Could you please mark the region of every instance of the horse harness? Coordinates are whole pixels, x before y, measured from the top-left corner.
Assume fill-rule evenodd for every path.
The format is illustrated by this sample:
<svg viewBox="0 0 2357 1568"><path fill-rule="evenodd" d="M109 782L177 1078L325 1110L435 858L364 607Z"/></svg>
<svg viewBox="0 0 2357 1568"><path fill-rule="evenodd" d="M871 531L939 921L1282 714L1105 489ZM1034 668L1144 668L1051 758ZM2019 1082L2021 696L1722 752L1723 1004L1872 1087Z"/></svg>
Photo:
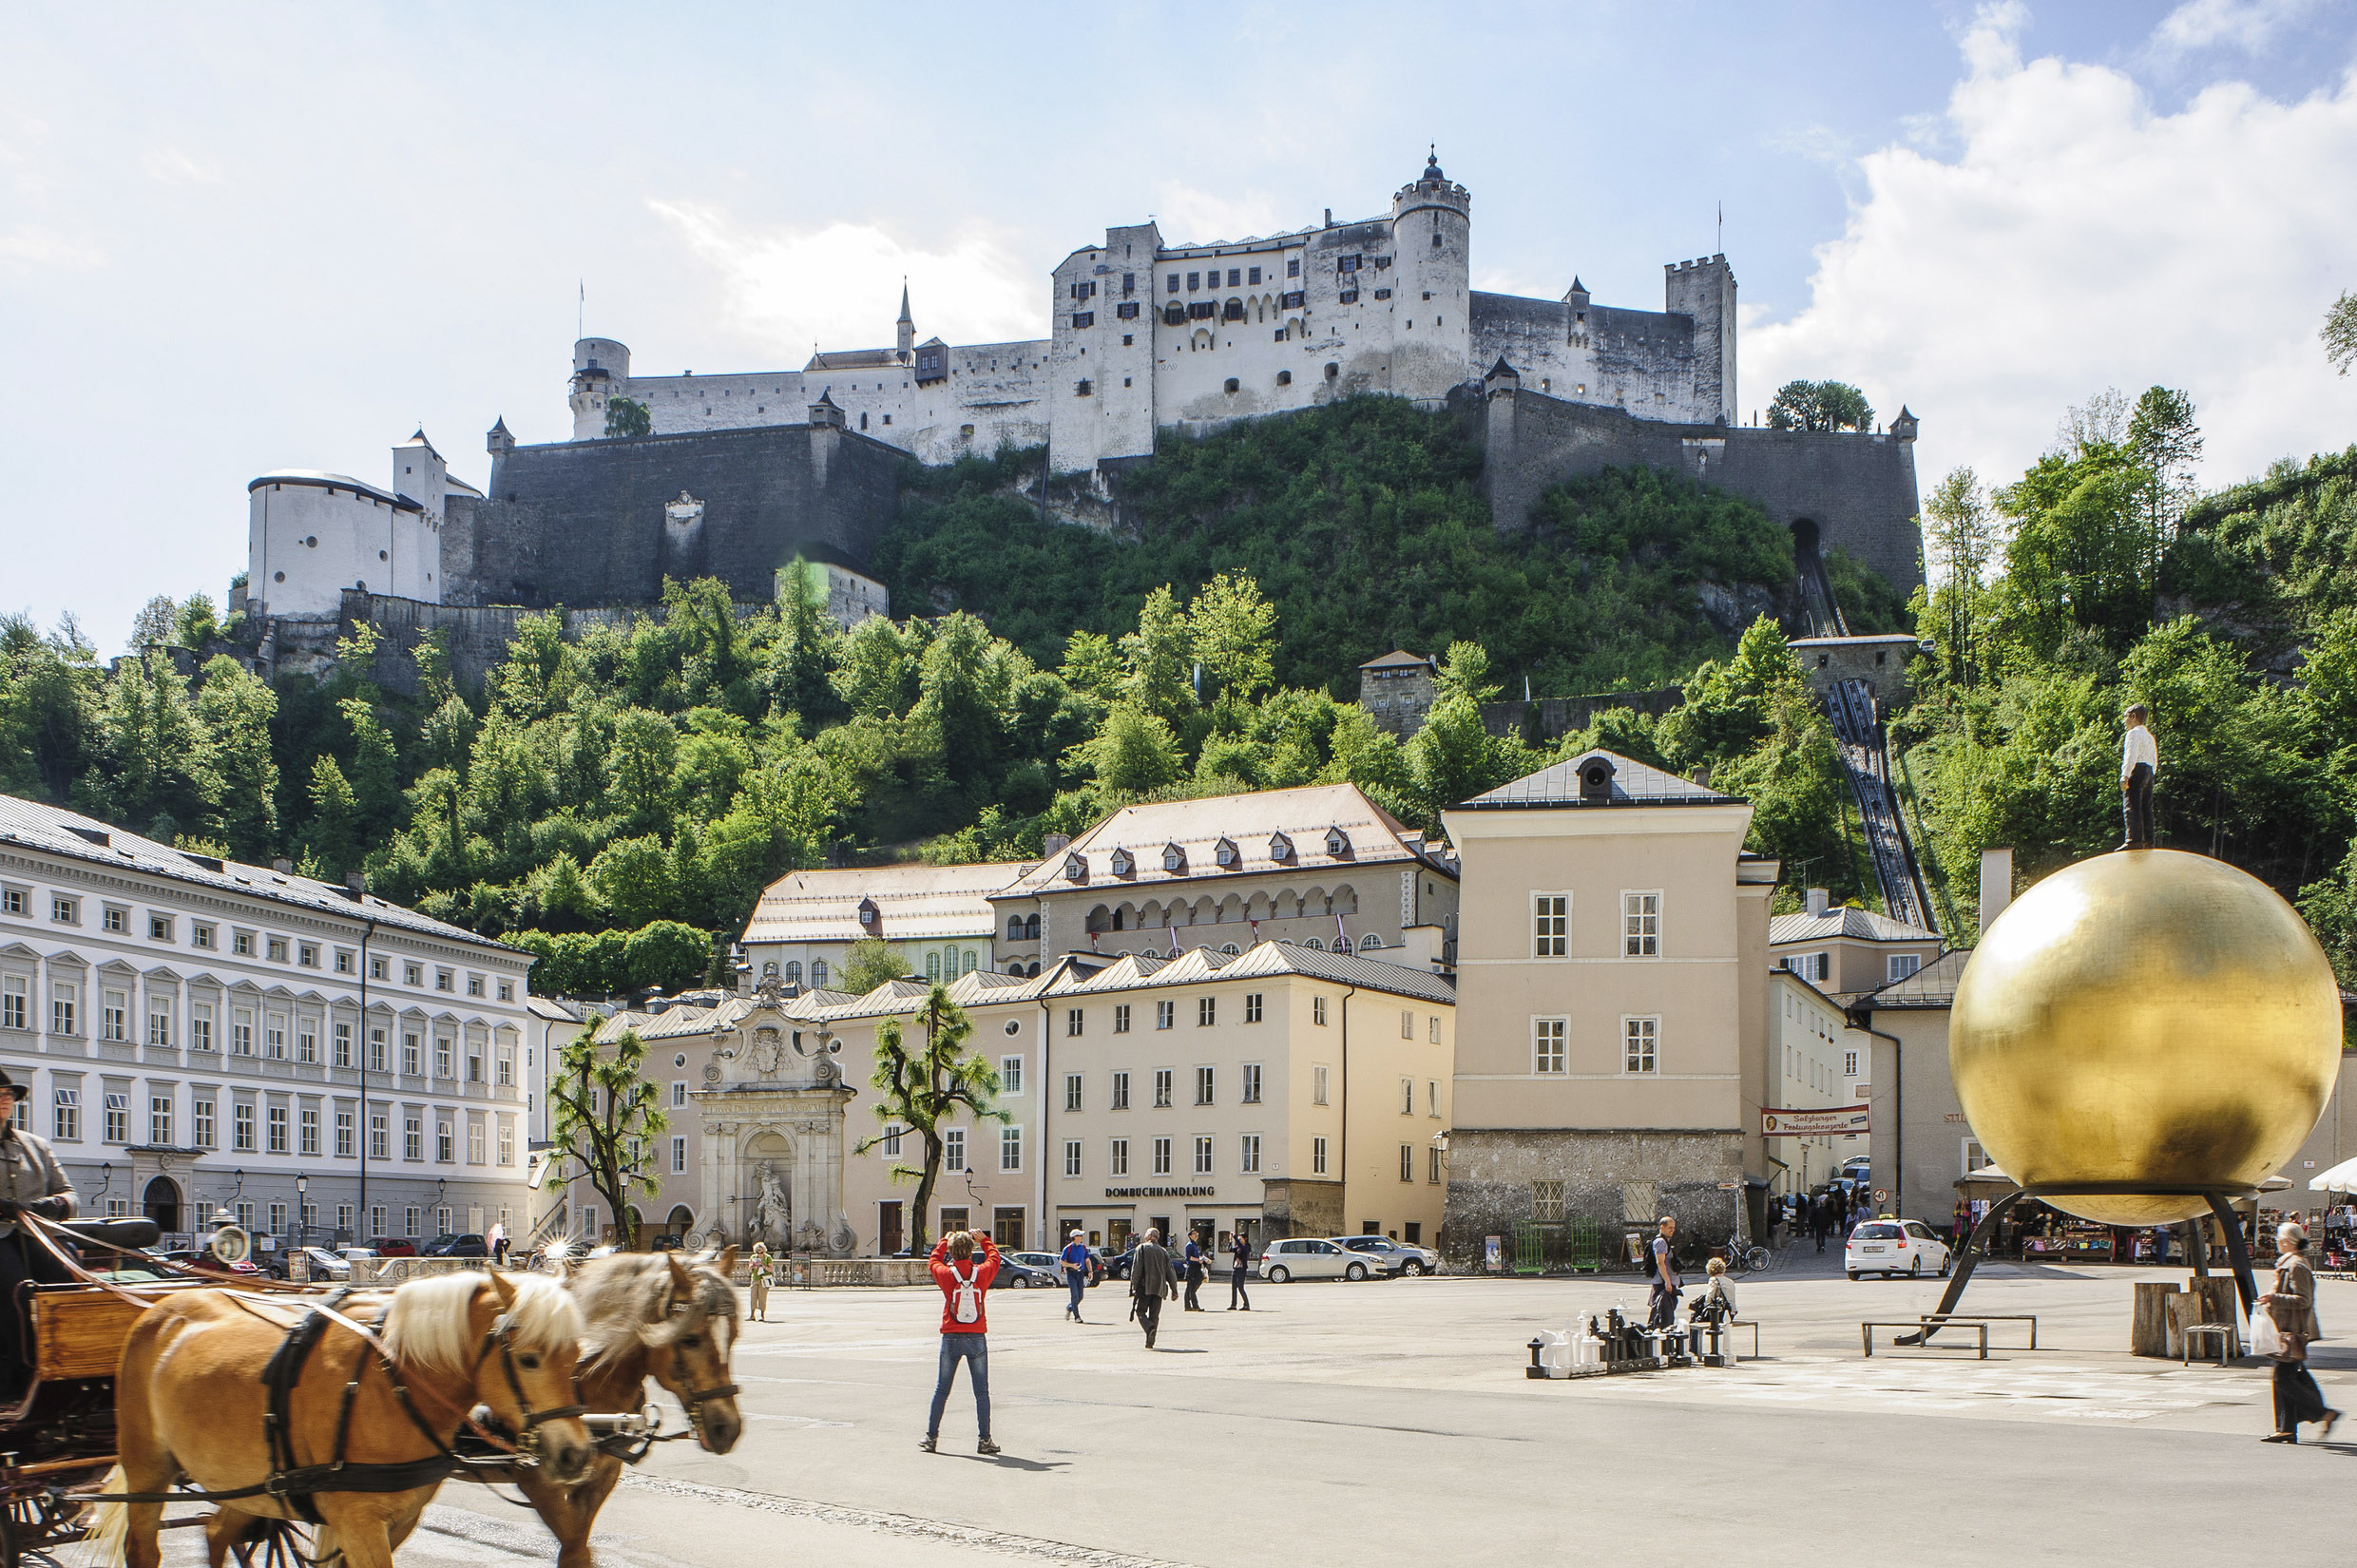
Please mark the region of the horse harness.
<svg viewBox="0 0 2357 1568"><path fill-rule="evenodd" d="M269 1399L264 1423L272 1470L264 1482L220 1492L190 1487L177 1492L105 1495L77 1501L110 1502L163 1502L186 1498L215 1502L266 1494L278 1499L298 1518L315 1525L322 1521L312 1497L320 1492L395 1493L436 1484L458 1469L484 1463L460 1457L424 1418L377 1333L391 1304L366 1328L335 1310L352 1291L340 1286L291 1326L260 1375ZM352 1329L365 1344L341 1398L332 1459L324 1464L297 1464L292 1440L291 1401L307 1361L332 1322ZM356 1395L371 1365L379 1364L404 1412L433 1452L412 1461L355 1463L345 1458ZM578 1403L536 1412L525 1393L514 1361L513 1325L503 1313L486 1335L479 1353L486 1358L496 1348L522 1417L522 1429L510 1444L470 1411L466 1422L482 1440L504 1451L499 1465L537 1463L540 1427L547 1422L581 1416L584 1407Z"/></svg>

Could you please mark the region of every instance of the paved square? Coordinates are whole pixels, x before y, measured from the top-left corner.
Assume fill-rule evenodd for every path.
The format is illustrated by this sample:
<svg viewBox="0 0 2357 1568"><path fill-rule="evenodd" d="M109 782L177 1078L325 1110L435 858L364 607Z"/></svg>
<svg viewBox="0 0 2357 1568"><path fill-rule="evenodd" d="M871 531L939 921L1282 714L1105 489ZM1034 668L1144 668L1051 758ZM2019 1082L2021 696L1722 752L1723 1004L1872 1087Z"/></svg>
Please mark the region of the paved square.
<svg viewBox="0 0 2357 1568"><path fill-rule="evenodd" d="M1736 1563L1880 1558L1911 1564L2215 1562L2264 1551L2272 1561L2324 1561L2347 1533L2329 1508L2269 1509L2266 1497L2334 1497L2353 1448L2270 1446L2267 1368L2138 1361L2124 1354L2132 1281L2159 1272L2000 1266L1976 1277L1965 1309L2038 1312L2040 1351L1992 1347L1990 1360L1905 1351L1859 1356L1857 1321L1930 1310L1938 1281L1850 1282L1810 1253L1739 1286L1745 1316L1763 1320L1763 1360L1738 1367L1544 1384L1523 1377L1532 1333L1640 1293L1630 1280L1449 1280L1255 1286L1253 1313L1220 1311L1226 1288L1205 1288L1206 1313L1165 1312L1159 1351L1146 1352L1116 1285L1090 1292L1081 1327L1062 1322L1062 1292L1000 1291L989 1304L996 1460L975 1456L972 1399L960 1383L935 1456L917 1451L933 1374L939 1298L917 1291L776 1291L774 1323L749 1325L737 1363L748 1431L725 1458L670 1444L631 1477L604 1512L596 1546L606 1568L726 1568L764 1558L851 1565L1420 1563L1474 1560L1661 1561L1640 1521L1667 1521L1677 1554ZM550 1541L534 1518L472 1486L450 1484L402 1559L422 1566L547 1561ZM2357 1353L2326 1341L2317 1367L2328 1399L2357 1409ZM2357 1285L2321 1284L2322 1322L2357 1335ZM177 1566L198 1542L170 1536Z"/></svg>

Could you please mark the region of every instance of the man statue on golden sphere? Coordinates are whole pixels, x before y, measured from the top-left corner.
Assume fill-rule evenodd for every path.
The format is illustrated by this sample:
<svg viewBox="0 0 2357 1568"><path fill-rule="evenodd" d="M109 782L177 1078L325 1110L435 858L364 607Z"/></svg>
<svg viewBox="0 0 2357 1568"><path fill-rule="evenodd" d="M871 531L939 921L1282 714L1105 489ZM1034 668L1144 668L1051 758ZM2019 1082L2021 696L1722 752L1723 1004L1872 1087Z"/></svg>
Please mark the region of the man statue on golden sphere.
<svg viewBox="0 0 2357 1568"><path fill-rule="evenodd" d="M2149 850L2088 858L2037 883L1985 930L1957 986L1950 1030L1951 1073L1966 1118L1985 1151L2007 1175L2049 1203L2098 1223L2130 1227L2162 1225L2212 1211L2208 1198L2186 1189L2252 1190L2290 1159L2316 1123L2335 1084L2343 1036L2338 986L2325 953L2297 912L2266 885L2219 860L2180 851ZM2104 1190L2074 1193L2075 1180ZM2136 1185L2176 1192L2121 1192Z"/></svg>

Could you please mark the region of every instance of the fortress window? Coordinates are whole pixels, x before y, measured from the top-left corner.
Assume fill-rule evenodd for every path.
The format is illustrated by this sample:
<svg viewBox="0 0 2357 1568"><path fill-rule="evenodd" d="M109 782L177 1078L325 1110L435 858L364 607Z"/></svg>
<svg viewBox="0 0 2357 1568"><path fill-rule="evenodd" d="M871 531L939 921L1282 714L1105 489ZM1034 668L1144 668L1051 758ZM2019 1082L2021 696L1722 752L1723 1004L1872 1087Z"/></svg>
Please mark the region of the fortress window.
<svg viewBox="0 0 2357 1568"><path fill-rule="evenodd" d="M1256 286L1262 282L1262 270L1257 267L1249 268L1248 279L1249 283Z"/></svg>
<svg viewBox="0 0 2357 1568"><path fill-rule="evenodd" d="M1298 277L1300 274L1300 261L1298 258L1289 258L1287 264L1287 277Z"/></svg>
<svg viewBox="0 0 2357 1568"><path fill-rule="evenodd" d="M1443 237L1436 227L1431 237L1431 243L1434 248L1439 248L1443 243Z"/></svg>
<svg viewBox="0 0 2357 1568"><path fill-rule="evenodd" d="M1325 377L1329 380L1333 380L1338 377L1339 368L1337 363L1330 362L1324 368Z"/></svg>
<svg viewBox="0 0 2357 1568"><path fill-rule="evenodd" d="M1337 258L1337 274L1356 273L1360 268L1363 260L1360 255L1353 254Z"/></svg>
<svg viewBox="0 0 2357 1568"><path fill-rule="evenodd" d="M1126 300L1117 304L1117 319L1135 319L1139 314L1139 304L1133 300Z"/></svg>
<svg viewBox="0 0 2357 1568"><path fill-rule="evenodd" d="M1196 319L1210 319L1214 317L1217 308L1216 302L1210 301L1189 302L1186 308L1188 317Z"/></svg>
<svg viewBox="0 0 2357 1568"><path fill-rule="evenodd" d="M1239 383L1237 378L1230 377L1224 383L1224 391L1232 395L1239 391Z"/></svg>
<svg viewBox="0 0 2357 1568"><path fill-rule="evenodd" d="M1125 296L1135 293L1135 273L1125 272L1122 275L1122 292Z"/></svg>
<svg viewBox="0 0 2357 1568"><path fill-rule="evenodd" d="M1295 309L1304 308L1306 301L1306 291L1294 291L1281 295L1280 307L1286 309Z"/></svg>
<svg viewBox="0 0 2357 1568"><path fill-rule="evenodd" d="M1191 271L1187 276L1186 287L1190 291L1196 291L1199 286L1199 274Z"/></svg>
<svg viewBox="0 0 2357 1568"><path fill-rule="evenodd" d="M1093 394L1093 382L1088 379L1080 379L1076 385L1076 396L1088 396Z"/></svg>
<svg viewBox="0 0 2357 1568"><path fill-rule="evenodd" d="M1276 385L1282 387L1291 385L1293 380L1290 371L1281 371L1276 373L1275 381Z"/></svg>
<svg viewBox="0 0 2357 1568"><path fill-rule="evenodd" d="M1378 300L1387 300L1392 297L1392 290L1386 288L1373 290L1374 298Z"/></svg>
<svg viewBox="0 0 2357 1568"><path fill-rule="evenodd" d="M1174 293L1178 292L1180 286L1179 275L1175 273L1168 276L1166 292Z"/></svg>
<svg viewBox="0 0 2357 1568"><path fill-rule="evenodd" d="M892 418L891 414L888 412L882 415L882 424L887 427L891 426Z"/></svg>
<svg viewBox="0 0 2357 1568"><path fill-rule="evenodd" d="M1374 258L1373 266L1378 270L1388 269L1390 265L1393 258L1386 256Z"/></svg>
<svg viewBox="0 0 2357 1568"><path fill-rule="evenodd" d="M1092 297L1096 291L1096 284L1092 281L1084 281L1072 284L1072 296L1076 301Z"/></svg>
<svg viewBox="0 0 2357 1568"><path fill-rule="evenodd" d="M1240 286L1239 277L1239 269L1230 268L1228 272L1227 280L1228 286L1233 287Z"/></svg>
<svg viewBox="0 0 2357 1568"><path fill-rule="evenodd" d="M282 570L278 572L274 576L274 582L282 583L286 581L285 574Z"/></svg>
<svg viewBox="0 0 2357 1568"><path fill-rule="evenodd" d="M1182 324L1187 317L1187 307L1180 303L1172 303L1166 309L1164 316L1165 324L1175 326Z"/></svg>
<svg viewBox="0 0 2357 1568"><path fill-rule="evenodd" d="M867 412L863 411L860 416L860 429L863 432L868 429L869 417Z"/></svg>
<svg viewBox="0 0 2357 1568"><path fill-rule="evenodd" d="M317 544L316 536L307 536L303 542L307 547L316 548Z"/></svg>
<svg viewBox="0 0 2357 1568"><path fill-rule="evenodd" d="M1074 313L1072 316L1072 324L1075 329L1082 329L1093 326L1094 315L1093 311Z"/></svg>
<svg viewBox="0 0 2357 1568"><path fill-rule="evenodd" d="M1244 305L1240 299L1231 298L1225 304L1224 319L1231 321L1239 321L1245 318Z"/></svg>
<svg viewBox="0 0 2357 1568"><path fill-rule="evenodd" d="M1338 302L1345 304L1357 302L1359 294L1356 288L1341 291L1338 296Z"/></svg>

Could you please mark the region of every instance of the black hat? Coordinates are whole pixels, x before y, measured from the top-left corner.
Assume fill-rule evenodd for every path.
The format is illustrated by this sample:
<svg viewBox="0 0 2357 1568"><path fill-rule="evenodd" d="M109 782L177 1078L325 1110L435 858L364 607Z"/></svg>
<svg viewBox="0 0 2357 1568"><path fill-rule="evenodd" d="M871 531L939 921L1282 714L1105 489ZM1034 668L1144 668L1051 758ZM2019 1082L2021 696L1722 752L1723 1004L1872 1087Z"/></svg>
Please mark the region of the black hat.
<svg viewBox="0 0 2357 1568"><path fill-rule="evenodd" d="M10 1079L4 1068L0 1068L0 1091L4 1091L16 1096L23 1095L23 1089Z"/></svg>

